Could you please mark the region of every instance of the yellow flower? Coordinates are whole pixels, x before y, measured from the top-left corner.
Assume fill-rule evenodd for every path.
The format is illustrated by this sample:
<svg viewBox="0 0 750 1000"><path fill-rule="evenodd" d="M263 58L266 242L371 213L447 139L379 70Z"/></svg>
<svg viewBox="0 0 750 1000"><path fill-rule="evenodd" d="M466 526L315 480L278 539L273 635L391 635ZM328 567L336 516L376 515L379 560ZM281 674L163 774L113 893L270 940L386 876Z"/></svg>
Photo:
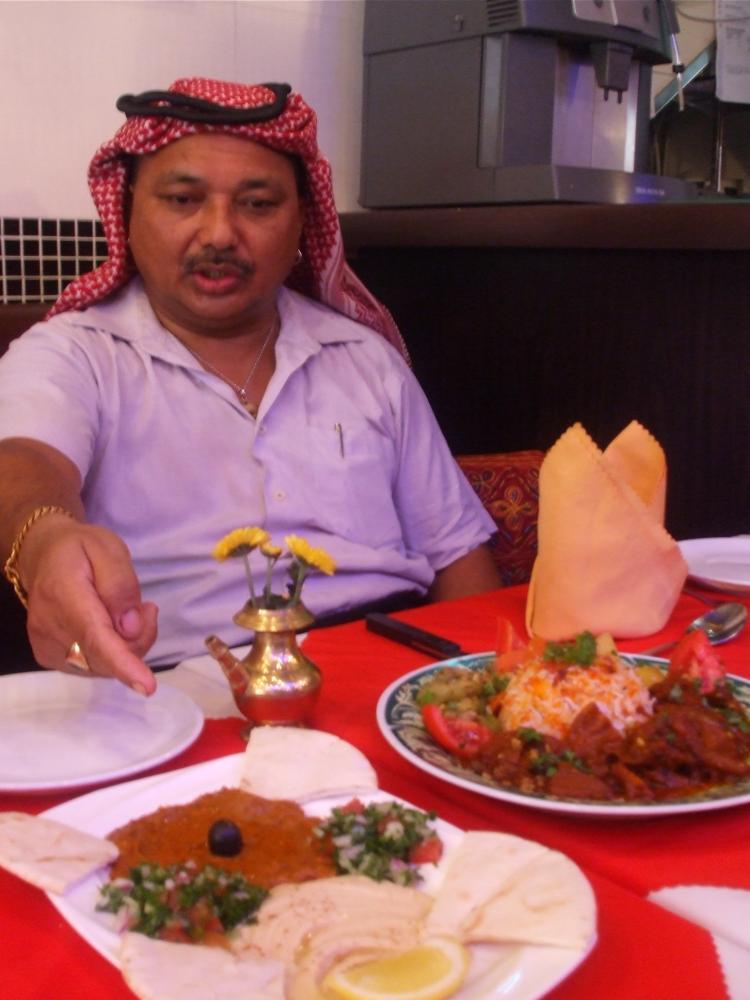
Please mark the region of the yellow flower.
<svg viewBox="0 0 750 1000"><path fill-rule="evenodd" d="M317 569L327 575L331 575L335 572L336 564L333 558L322 549L312 547L306 540L294 535L285 536L286 545L294 557L307 566Z"/></svg>
<svg viewBox="0 0 750 1000"><path fill-rule="evenodd" d="M281 547L269 542L265 542L260 545L260 550L263 555L271 559L278 559L281 555L282 551Z"/></svg>
<svg viewBox="0 0 750 1000"><path fill-rule="evenodd" d="M213 557L221 562L229 557L237 557L246 555L255 548L266 544L270 539L269 533L258 527L246 527L233 530L219 541L213 549Z"/></svg>

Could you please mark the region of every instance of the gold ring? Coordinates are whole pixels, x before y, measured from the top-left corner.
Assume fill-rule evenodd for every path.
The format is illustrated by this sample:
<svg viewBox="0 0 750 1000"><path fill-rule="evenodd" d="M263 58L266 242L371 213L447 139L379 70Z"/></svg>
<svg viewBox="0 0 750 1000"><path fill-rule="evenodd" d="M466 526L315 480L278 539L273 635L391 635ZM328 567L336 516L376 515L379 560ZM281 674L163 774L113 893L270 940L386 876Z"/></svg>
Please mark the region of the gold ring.
<svg viewBox="0 0 750 1000"><path fill-rule="evenodd" d="M77 641L73 641L68 649L65 662L69 665L73 667L86 672L90 672L91 668L87 661L79 643Z"/></svg>

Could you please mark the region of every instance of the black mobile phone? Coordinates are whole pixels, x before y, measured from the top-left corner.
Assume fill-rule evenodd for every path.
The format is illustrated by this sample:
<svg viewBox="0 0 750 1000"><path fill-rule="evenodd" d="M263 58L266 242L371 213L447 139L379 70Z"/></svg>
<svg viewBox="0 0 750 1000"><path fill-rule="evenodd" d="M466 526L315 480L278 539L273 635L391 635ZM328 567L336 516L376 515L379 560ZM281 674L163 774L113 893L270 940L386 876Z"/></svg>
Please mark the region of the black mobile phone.
<svg viewBox="0 0 750 1000"><path fill-rule="evenodd" d="M420 629L402 622L382 613L373 612L366 615L365 620L367 629L394 641L428 654L433 655L439 660L462 655L462 651L459 644L440 636Z"/></svg>

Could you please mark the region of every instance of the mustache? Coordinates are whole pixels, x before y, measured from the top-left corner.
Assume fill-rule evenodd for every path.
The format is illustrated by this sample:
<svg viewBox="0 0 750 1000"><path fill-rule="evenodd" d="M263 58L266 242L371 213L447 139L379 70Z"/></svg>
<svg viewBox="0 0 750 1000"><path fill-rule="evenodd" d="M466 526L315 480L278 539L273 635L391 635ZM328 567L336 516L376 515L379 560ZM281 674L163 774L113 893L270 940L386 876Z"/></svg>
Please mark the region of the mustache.
<svg viewBox="0 0 750 1000"><path fill-rule="evenodd" d="M211 251L187 258L184 265L185 272L189 273L214 267L227 266L247 275L251 274L254 270L253 265L231 253L218 251Z"/></svg>

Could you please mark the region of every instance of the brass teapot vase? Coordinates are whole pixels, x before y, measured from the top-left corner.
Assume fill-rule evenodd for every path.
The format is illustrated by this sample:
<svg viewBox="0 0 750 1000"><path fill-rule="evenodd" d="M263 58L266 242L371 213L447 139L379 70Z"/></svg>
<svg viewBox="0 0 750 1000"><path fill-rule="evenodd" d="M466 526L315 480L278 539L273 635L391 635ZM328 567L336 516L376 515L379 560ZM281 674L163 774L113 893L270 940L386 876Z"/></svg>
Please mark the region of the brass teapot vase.
<svg viewBox="0 0 750 1000"><path fill-rule="evenodd" d="M302 603L280 608L258 608L249 601L233 618L235 624L254 631L251 648L243 659L238 660L219 636L211 635L204 641L210 653L216 659L229 682L236 705L250 724L242 731L246 738L255 725L305 725L318 697L322 682L320 669L302 653L297 641L297 633L308 627L315 619Z"/></svg>

